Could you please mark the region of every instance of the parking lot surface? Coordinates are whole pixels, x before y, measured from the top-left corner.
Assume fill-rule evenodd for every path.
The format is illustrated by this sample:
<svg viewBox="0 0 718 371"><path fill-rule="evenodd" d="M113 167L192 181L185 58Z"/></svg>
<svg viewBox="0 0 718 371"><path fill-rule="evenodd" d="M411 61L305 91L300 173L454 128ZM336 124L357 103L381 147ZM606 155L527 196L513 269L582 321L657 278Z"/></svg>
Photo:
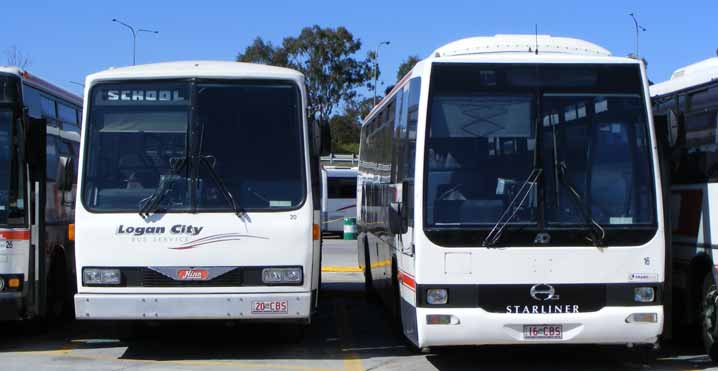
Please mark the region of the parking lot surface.
<svg viewBox="0 0 718 371"><path fill-rule="evenodd" d="M225 370L229 369L258 370L338 371L381 370L683 370L717 369L706 357L697 343L666 345L657 360L646 360L636 353L620 348L559 346L549 347L472 347L445 349L433 349L427 353L417 352L406 344L396 328L396 323L378 304L367 301L364 295L362 274L356 271L355 242L333 239L325 243L323 283L320 310L300 341L294 342L288 330L280 326L216 322L164 323L135 327L126 324L118 327L90 322L71 322L51 329L45 334L34 334L25 326L6 324L0 326L0 370Z"/></svg>

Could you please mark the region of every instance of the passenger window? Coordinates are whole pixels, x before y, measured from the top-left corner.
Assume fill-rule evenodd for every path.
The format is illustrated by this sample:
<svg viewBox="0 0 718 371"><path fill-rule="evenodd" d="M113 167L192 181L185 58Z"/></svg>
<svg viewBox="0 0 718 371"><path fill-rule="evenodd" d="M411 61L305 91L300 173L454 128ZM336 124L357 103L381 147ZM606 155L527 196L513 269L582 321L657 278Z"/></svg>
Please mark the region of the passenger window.
<svg viewBox="0 0 718 371"><path fill-rule="evenodd" d="M57 118L56 108L55 105L55 101L45 96L41 95L40 99L42 116L48 118L53 118L51 119Z"/></svg>

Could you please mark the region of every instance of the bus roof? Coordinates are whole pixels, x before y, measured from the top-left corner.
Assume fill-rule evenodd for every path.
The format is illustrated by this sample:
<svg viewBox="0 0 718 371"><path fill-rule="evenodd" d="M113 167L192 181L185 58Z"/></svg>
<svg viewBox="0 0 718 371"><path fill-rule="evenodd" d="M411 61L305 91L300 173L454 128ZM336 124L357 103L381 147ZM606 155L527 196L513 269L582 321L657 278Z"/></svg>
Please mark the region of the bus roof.
<svg viewBox="0 0 718 371"><path fill-rule="evenodd" d="M579 55L604 56L612 56L608 50L595 44L579 39L563 37L555 37L548 35L535 35L521 34L511 35L499 34L494 36L482 36L465 38L447 44L437 49L431 54L435 57L442 57L477 54L498 53L518 53L535 52L538 47L538 54L553 53Z"/></svg>
<svg viewBox="0 0 718 371"><path fill-rule="evenodd" d="M451 42L436 49L431 55L417 63L392 89L370 112L362 121L362 125L370 121L386 102L390 98L411 78L421 75L428 64L436 62L457 63L565 63L640 64L639 60L631 58L613 56L610 51L596 44L580 39L547 35L517 34L498 34L493 36L482 36L470 37ZM535 53L537 44L539 51Z"/></svg>
<svg viewBox="0 0 718 371"><path fill-rule="evenodd" d="M27 71L14 66L0 66L0 73L8 74L17 76L24 82L33 87L52 95L63 99L71 103L81 106L82 104L82 98L70 92L32 74Z"/></svg>
<svg viewBox="0 0 718 371"><path fill-rule="evenodd" d="M176 62L168 62L113 68L89 75L86 80L87 87L97 80L149 79L178 78L196 77L221 79L226 78L232 78L285 79L303 82L303 75L297 71L291 69L266 65L226 61L180 61Z"/></svg>
<svg viewBox="0 0 718 371"><path fill-rule="evenodd" d="M713 81L718 80L718 57L714 57L677 69L672 75L670 79L660 83L650 86L651 96L660 96L697 86Z"/></svg>

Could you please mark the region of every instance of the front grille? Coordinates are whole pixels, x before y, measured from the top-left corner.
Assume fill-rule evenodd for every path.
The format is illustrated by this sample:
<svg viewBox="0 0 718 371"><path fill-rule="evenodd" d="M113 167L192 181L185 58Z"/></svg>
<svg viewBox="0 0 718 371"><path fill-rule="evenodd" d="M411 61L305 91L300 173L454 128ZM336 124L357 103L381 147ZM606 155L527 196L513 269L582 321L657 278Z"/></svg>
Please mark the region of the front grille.
<svg viewBox="0 0 718 371"><path fill-rule="evenodd" d="M234 287L241 286L243 281L243 274L242 269L236 268L210 280L202 281L190 281L176 280L150 269L142 267L143 268L126 268L122 269L123 278L126 287Z"/></svg>

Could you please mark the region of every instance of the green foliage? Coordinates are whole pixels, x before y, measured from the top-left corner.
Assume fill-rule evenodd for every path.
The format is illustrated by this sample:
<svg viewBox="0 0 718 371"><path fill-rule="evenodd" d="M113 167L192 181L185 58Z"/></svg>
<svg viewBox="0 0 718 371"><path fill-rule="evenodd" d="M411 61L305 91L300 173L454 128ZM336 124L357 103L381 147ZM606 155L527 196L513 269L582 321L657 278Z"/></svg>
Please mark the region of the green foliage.
<svg viewBox="0 0 718 371"><path fill-rule="evenodd" d="M406 58L399 67L398 71L397 72L397 81L401 80L420 60L420 59L417 55L413 55Z"/></svg>
<svg viewBox="0 0 718 371"><path fill-rule="evenodd" d="M323 123L329 122L331 115L342 102L350 102L357 98L357 88L370 84L373 74L371 57L359 58L355 55L361 48L361 41L353 36L345 27L323 28L315 25L310 27L305 27L297 37L286 37L280 46L275 46L259 37L241 53L237 57L237 61L268 64L296 69L304 74L308 98L307 107L308 118Z"/></svg>
<svg viewBox="0 0 718 371"><path fill-rule="evenodd" d="M355 117L345 114L343 115L335 115L330 119L329 123L332 135L332 153L358 153L359 147L360 126L358 124Z"/></svg>

